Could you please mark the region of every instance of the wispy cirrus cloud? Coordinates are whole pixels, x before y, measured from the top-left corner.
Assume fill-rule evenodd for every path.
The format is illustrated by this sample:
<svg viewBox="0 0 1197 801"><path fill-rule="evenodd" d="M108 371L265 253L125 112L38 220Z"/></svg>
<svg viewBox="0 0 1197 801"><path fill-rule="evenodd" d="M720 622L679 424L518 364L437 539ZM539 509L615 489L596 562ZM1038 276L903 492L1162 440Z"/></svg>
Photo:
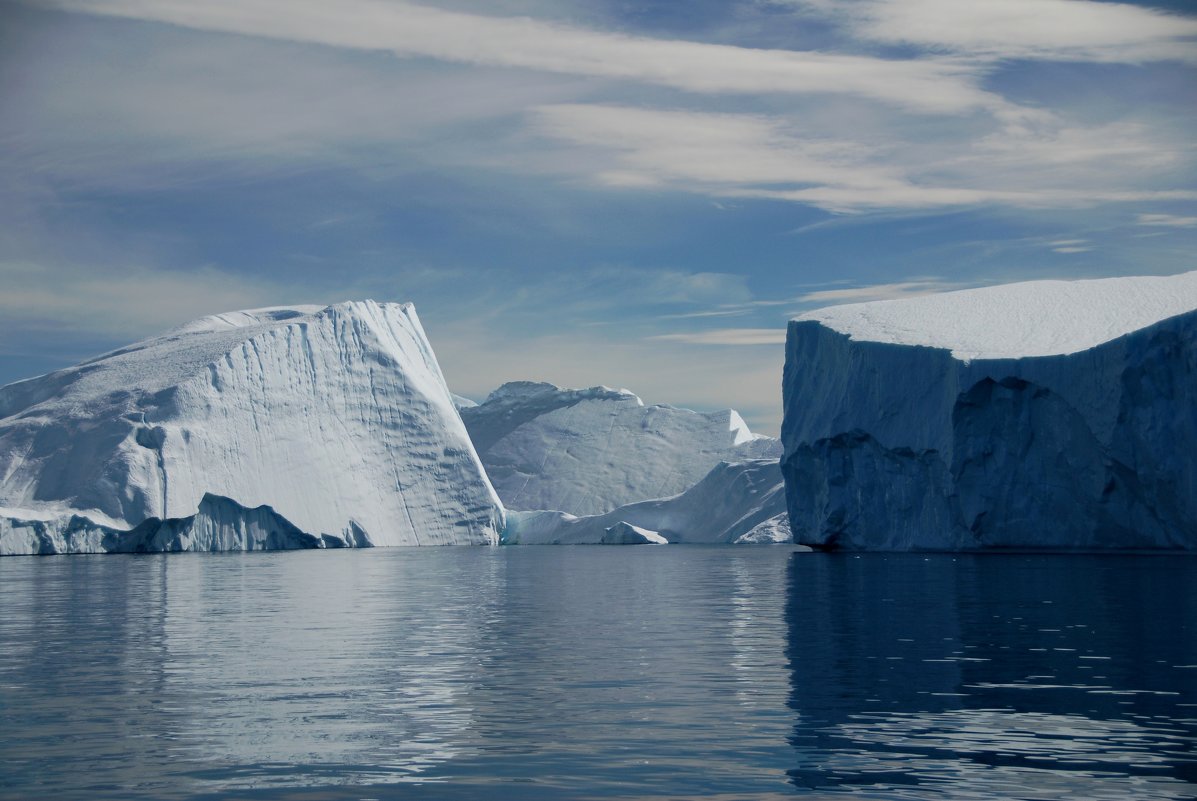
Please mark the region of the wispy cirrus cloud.
<svg viewBox="0 0 1197 801"><path fill-rule="evenodd" d="M287 302L288 289L279 284L240 276L209 267L183 271L167 271L141 265L113 264L54 264L24 261L0 261L0 282L6 289L0 296L0 337L14 343L25 341L31 349L39 348L38 337L83 331L120 341L147 336L197 317L218 312ZM309 293L299 289L300 297L289 300L314 302ZM29 338L30 331L39 336Z"/></svg>
<svg viewBox="0 0 1197 801"><path fill-rule="evenodd" d="M817 0L775 0L780 4L802 7L822 13L849 29L857 37L879 42L913 45L933 51L963 54L975 58L1138 63L1171 60L1197 63L1197 20L1151 8L1124 3L1075 0L863 0L849 4Z"/></svg>
<svg viewBox="0 0 1197 801"><path fill-rule="evenodd" d="M794 304L827 305L907 298L927 295L964 288L971 284L937 279L918 279L900 282L876 284L865 286L818 290L806 293L794 299Z"/></svg>
<svg viewBox="0 0 1197 801"><path fill-rule="evenodd" d="M698 345L731 346L744 346L779 345L785 343L786 329L780 328L731 328L715 329L697 332L664 334L650 337L650 340Z"/></svg>
<svg viewBox="0 0 1197 801"><path fill-rule="evenodd" d="M1180 228L1197 228L1197 216L1183 216L1159 213L1152 214L1139 214L1137 218L1137 224L1142 226Z"/></svg>
<svg viewBox="0 0 1197 801"><path fill-rule="evenodd" d="M771 50L629 35L556 24L525 17L504 17L462 13L409 3L374 0L342 0L336 4L313 0L51 0L53 6L72 11L165 23L194 29L237 34L489 66L507 67L655 84L697 93L767 94L846 94L936 113L1006 105L1000 98L978 87L979 69L957 60L930 58L897 60L845 54L790 50Z"/></svg>
<svg viewBox="0 0 1197 801"><path fill-rule="evenodd" d="M99 69L53 81L55 94L76 101L56 103L37 137L18 131L9 154L18 168L45 174L94 170L107 162L107 181L146 184L185 180L172 170L189 159L235 157L257 171L283 159L382 169L412 158L444 165L581 178L610 190L682 190L724 200L742 198L801 204L834 212L929 211L988 205L1052 208L1197 199L1182 175L1194 169L1194 152L1182 127L1129 119L1082 124L1048 108L1025 106L979 86L997 66L987 59L922 52L905 59L743 47L614 33L523 17L475 15L406 2L351 0L333 6L316 0L50 0L54 7L106 17L164 23L187 30L318 45L319 63L249 56L240 37L212 37L193 52L155 54L159 70ZM865 38L861 14L891 14L958 27L1007 15L989 0L961 4L922 0L896 4L879 1L860 4L815 4ZM1076 0L1014 0L1083 22L1096 4L1127 17L1123 38L1146 42L1163 35L1158 19L1193 27L1197 20ZM615 86L662 86L693 93L688 106L568 101L615 81ZM756 113L712 111L726 94L762 96L794 95L787 105L766 104ZM328 57L328 53L395 53L393 71ZM416 57L463 66L421 71L418 81L401 80L401 66ZM499 136L476 135L473 126L498 122L511 127ZM569 146L569 156L529 140L528 132ZM1055 26L1036 23L1027 37L1050 40ZM929 110L944 115L934 125L911 123ZM30 104L48 95L33 76ZM1099 9L1092 37L1111 25ZM468 69L472 66L518 68L519 72Z"/></svg>
<svg viewBox="0 0 1197 801"><path fill-rule="evenodd" d="M1048 243L1051 250L1056 253L1065 254L1075 254L1089 252L1093 250L1092 245L1086 239L1064 239L1052 241Z"/></svg>
<svg viewBox="0 0 1197 801"><path fill-rule="evenodd" d="M875 209L928 209L991 204L1032 208L1082 206L1108 202L1197 199L1197 190L1165 188L1144 180L1154 175L1166 181L1167 171L1192 159L1187 142L1172 141L1145 126L1122 123L1080 130L1044 113L1033 124L1021 120L976 141L947 134L937 143L896 138L883 145L813 133L804 121L743 114L724 114L592 104L558 104L536 108L537 128L544 135L596 152L585 163L587 178L609 187L681 189L717 197L757 198L796 202L841 212Z"/></svg>

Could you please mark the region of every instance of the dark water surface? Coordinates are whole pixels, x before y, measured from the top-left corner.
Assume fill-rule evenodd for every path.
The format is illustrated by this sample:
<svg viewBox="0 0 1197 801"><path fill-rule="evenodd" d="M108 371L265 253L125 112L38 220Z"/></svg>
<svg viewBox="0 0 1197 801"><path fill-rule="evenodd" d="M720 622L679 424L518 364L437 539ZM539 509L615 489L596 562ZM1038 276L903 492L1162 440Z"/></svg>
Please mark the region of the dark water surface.
<svg viewBox="0 0 1197 801"><path fill-rule="evenodd" d="M882 798L1171 799L1197 796L1197 558L1160 556L850 556L797 553L786 546L633 548L559 547L404 549L255 554L6 558L0 566L0 798L279 798L288 799L488 798Z"/></svg>

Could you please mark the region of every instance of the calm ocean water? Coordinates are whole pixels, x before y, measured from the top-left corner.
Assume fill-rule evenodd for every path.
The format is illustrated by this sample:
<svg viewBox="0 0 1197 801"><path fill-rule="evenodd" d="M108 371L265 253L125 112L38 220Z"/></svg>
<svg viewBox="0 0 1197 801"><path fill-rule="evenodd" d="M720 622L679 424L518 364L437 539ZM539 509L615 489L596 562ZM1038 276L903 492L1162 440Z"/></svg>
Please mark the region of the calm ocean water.
<svg viewBox="0 0 1197 801"><path fill-rule="evenodd" d="M253 554L0 558L0 798L112 799L660 798L1177 799L1197 796L1197 558L1169 556L859 556L798 553L788 547L556 547L407 549Z"/></svg>

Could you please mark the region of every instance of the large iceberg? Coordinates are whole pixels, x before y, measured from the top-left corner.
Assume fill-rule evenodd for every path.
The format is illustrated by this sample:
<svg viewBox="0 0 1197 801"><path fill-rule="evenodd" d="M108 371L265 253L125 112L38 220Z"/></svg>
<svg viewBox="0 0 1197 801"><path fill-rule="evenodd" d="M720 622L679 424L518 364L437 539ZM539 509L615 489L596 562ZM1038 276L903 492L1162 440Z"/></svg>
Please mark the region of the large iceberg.
<svg viewBox="0 0 1197 801"><path fill-rule="evenodd" d="M735 410L701 413L665 405L647 406L628 390L607 388L563 389L547 383L511 382L494 391L481 405L460 407L460 413L489 476L508 510L555 510L577 515L600 515L629 503L675 495L693 486L721 462L780 456L779 441L753 433Z"/></svg>
<svg viewBox="0 0 1197 801"><path fill-rule="evenodd" d="M794 541L824 548L899 550L915 549L1066 548L1197 548L1197 271L1169 277L1137 277L1069 282L1037 281L909 299L837 306L809 313L789 323L783 384L782 468Z"/></svg>
<svg viewBox="0 0 1197 801"><path fill-rule="evenodd" d="M210 316L71 368L0 388L0 554L32 553L386 546L496 543L505 525L502 507L471 444L413 306L365 301L328 306L262 309Z"/></svg>

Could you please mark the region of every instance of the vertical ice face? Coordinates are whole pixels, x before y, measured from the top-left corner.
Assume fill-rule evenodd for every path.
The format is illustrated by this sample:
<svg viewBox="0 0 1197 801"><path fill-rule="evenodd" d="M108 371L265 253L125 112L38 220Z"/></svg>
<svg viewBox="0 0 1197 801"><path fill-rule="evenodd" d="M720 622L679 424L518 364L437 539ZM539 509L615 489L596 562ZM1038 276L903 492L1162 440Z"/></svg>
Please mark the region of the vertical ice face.
<svg viewBox="0 0 1197 801"><path fill-rule="evenodd" d="M856 304L816 311L790 323L784 379L783 472L794 539L818 547L857 549L1114 548L1197 548L1197 272L1168 277L1144 277L1072 282L1031 282L906 300Z"/></svg>
<svg viewBox="0 0 1197 801"><path fill-rule="evenodd" d="M738 413L730 409L706 414L664 405L647 406L630 391L605 388L562 389L547 383L515 382L501 386L480 405L459 410L492 481L507 509L562 511L577 515L599 515L629 503L674 495L694 485L720 462L779 456L780 446L775 439L752 434Z"/></svg>
<svg viewBox="0 0 1197 801"><path fill-rule="evenodd" d="M186 521L197 514L208 495L232 503L205 506L229 521L232 508L262 508L321 545L411 545L495 543L504 525L502 508L468 437L413 306L365 301L319 307L255 310L213 316L68 369L0 389L0 519L0 550L16 548L13 521L36 522L69 551L68 521L75 516L94 528L118 533L155 520ZM213 528L213 521L191 521L205 543L245 542Z"/></svg>

